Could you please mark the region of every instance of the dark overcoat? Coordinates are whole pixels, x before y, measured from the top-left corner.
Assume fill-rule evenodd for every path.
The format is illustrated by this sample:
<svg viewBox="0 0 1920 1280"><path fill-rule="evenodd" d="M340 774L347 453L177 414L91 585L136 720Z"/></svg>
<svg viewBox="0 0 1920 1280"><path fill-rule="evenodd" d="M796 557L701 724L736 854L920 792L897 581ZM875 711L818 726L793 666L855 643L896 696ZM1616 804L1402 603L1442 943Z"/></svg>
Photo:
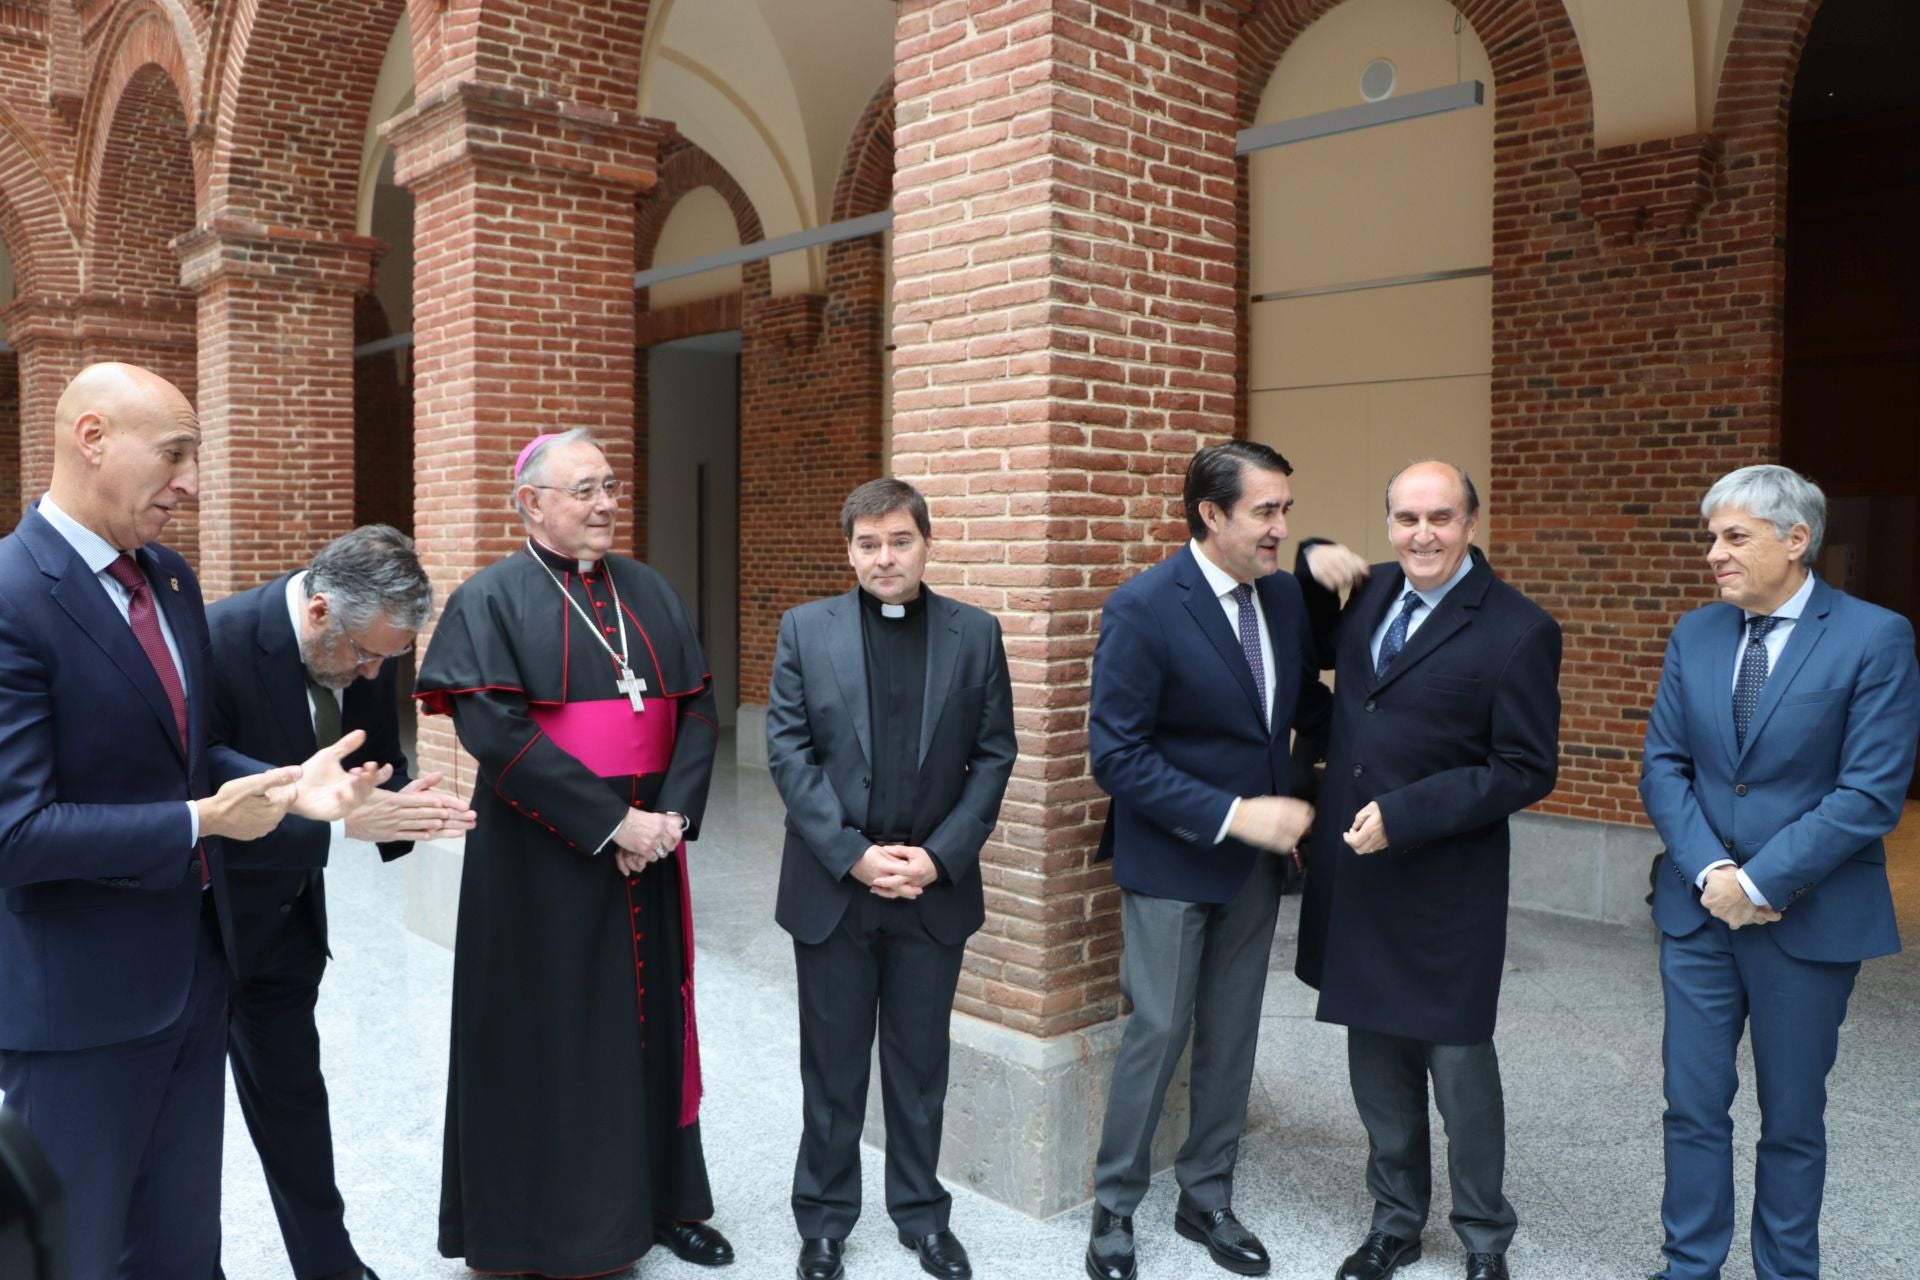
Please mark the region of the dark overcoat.
<svg viewBox="0 0 1920 1280"><path fill-rule="evenodd" d="M1344 608L1303 569L1298 574L1314 620L1322 664L1337 670L1332 733L1311 836L1296 973L1320 991L1319 1020L1436 1043L1479 1044L1493 1035L1506 940L1510 815L1549 794L1555 782L1558 752L1560 628L1547 613L1498 579L1476 549L1471 570L1420 625L1383 678L1374 679L1370 636L1408 589L1398 565L1377 565ZM1377 800L1390 847L1363 857L1341 839L1359 809Z"/></svg>

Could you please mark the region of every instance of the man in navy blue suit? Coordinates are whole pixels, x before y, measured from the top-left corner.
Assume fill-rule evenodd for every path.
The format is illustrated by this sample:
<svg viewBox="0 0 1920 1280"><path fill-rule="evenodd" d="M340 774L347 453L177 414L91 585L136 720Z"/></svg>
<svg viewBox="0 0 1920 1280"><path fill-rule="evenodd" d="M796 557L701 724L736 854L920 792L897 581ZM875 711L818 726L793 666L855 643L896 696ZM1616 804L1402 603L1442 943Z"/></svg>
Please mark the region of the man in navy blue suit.
<svg viewBox="0 0 1920 1280"><path fill-rule="evenodd" d="M329 1109L315 1018L318 990L329 958L324 863L334 835L375 842L383 861L399 858L418 840L464 835L475 815L453 796L437 789L440 774L409 780L400 741L394 659L408 652L432 610L432 588L408 537L387 526L369 524L329 542L303 569L215 603L207 610L212 659L211 739L268 763L296 763L355 729L367 737L349 763L392 763L394 775L336 827L291 816L253 847L314 868L231 869L228 879L235 945L229 1038L236 1094L262 1165L296 1280L378 1280L358 1258L345 1225L343 1200L336 1185Z"/></svg>
<svg viewBox="0 0 1920 1280"><path fill-rule="evenodd" d="M1640 795L1668 851L1655 885L1654 917L1662 931L1665 1096L1664 1280L1718 1280L1735 1228L1730 1106L1738 1085L1735 1054L1744 1029L1751 1035L1760 1113L1751 1239L1756 1280L1814 1280L1819 1274L1818 1226L1826 1170L1825 1081L1836 1059L1839 1029L1862 960L1899 950L1882 839L1899 821L1920 735L1920 678L1909 620L1836 590L1810 571L1825 525L1825 498L1812 482L1781 466L1754 466L1730 473L1710 488L1700 508L1712 541L1706 558L1723 601L1687 613L1673 629L1647 735Z"/></svg>
<svg viewBox="0 0 1920 1280"><path fill-rule="evenodd" d="M177 505L196 496L199 423L185 396L162 378L134 366L101 363L80 372L56 405L53 485L0 546L0 807L0 1085L41 1143L66 1192L73 1280L207 1280L217 1267L229 930L222 840L255 840L292 812L325 821L344 816L385 774L371 768L343 771L338 761L361 742L357 733L299 765L273 769L207 743L207 631L197 581L181 556L154 542Z"/></svg>
<svg viewBox="0 0 1920 1280"><path fill-rule="evenodd" d="M1271 1262L1259 1239L1238 1220L1231 1206L1233 1174L1251 1081L1259 1015L1286 863L1312 823L1312 806L1290 795L1290 731L1299 724L1324 738L1331 695L1319 681L1306 610L1296 581L1276 571L1292 498L1287 460L1267 445L1238 441L1202 449L1189 464L1183 500L1192 541L1179 552L1115 590L1104 608L1093 668L1089 750L1094 778L1113 797L1101 848L1122 891L1122 989L1134 1007L1115 1064L1095 1169L1095 1202L1086 1268L1093 1280L1130 1280L1136 1273L1131 1216L1149 1184L1151 1140L1171 1078L1192 1029L1191 1129L1176 1159L1178 1233L1206 1246L1217 1264L1241 1274L1264 1274Z"/></svg>

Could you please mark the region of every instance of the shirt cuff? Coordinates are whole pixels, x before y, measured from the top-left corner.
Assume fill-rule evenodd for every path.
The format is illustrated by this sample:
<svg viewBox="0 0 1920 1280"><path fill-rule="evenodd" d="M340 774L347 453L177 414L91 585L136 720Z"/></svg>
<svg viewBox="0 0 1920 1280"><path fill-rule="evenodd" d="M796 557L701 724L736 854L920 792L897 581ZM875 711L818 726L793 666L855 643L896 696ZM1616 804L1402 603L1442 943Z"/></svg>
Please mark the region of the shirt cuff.
<svg viewBox="0 0 1920 1280"><path fill-rule="evenodd" d="M346 820L344 818L334 820L329 823L331 840L336 841L346 838Z"/></svg>
<svg viewBox="0 0 1920 1280"><path fill-rule="evenodd" d="M1217 845L1224 841L1230 829L1242 798L1234 797L1224 820L1212 843Z"/></svg>
<svg viewBox="0 0 1920 1280"><path fill-rule="evenodd" d="M597 855L607 850L608 846L613 844L620 828L618 824L603 841L591 851L593 855Z"/></svg>
<svg viewBox="0 0 1920 1280"><path fill-rule="evenodd" d="M1737 868L1737 864L1731 859L1722 858L1709 863L1696 878L1695 883L1696 889L1703 891L1709 874L1715 869L1722 867L1733 866Z"/></svg>
<svg viewBox="0 0 1920 1280"><path fill-rule="evenodd" d="M198 846L200 839L200 826L196 802L188 801L186 805L188 810L190 829L189 850L194 849Z"/></svg>
<svg viewBox="0 0 1920 1280"><path fill-rule="evenodd" d="M1736 876L1741 886L1754 905L1761 908L1771 909L1771 905L1760 892L1748 876L1744 869L1736 868Z"/></svg>

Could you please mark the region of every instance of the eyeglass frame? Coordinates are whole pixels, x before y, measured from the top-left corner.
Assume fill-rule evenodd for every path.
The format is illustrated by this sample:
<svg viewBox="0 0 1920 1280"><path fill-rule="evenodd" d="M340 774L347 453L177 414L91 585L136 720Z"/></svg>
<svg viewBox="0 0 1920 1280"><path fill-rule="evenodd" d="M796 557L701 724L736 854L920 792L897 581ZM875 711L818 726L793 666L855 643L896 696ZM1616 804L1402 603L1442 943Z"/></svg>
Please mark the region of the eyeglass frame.
<svg viewBox="0 0 1920 1280"><path fill-rule="evenodd" d="M583 482L579 485L563 487L529 482L522 482L525 487L564 493L575 501L590 502L598 491L611 499L617 499L625 489L626 481L618 477L599 482Z"/></svg>
<svg viewBox="0 0 1920 1280"><path fill-rule="evenodd" d="M413 652L417 643L410 643L401 650L394 653L386 654L373 653L362 649L349 631L342 625L340 634L345 638L354 657L356 666L373 665L383 665L389 661L403 657Z"/></svg>

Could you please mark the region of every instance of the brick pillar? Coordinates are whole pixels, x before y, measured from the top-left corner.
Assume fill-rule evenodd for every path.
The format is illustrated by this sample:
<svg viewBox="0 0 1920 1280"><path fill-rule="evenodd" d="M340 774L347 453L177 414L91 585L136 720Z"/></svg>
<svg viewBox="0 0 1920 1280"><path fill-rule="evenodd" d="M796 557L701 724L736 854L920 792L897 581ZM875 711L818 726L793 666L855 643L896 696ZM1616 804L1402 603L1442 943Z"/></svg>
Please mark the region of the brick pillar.
<svg viewBox="0 0 1920 1280"><path fill-rule="evenodd" d="M219 219L175 240L183 283L198 294L199 413L203 429L200 538L202 587L210 600L246 589L305 561L316 548L353 527L353 355L355 295L368 287L377 240L282 231L232 219Z"/></svg>
<svg viewBox="0 0 1920 1280"><path fill-rule="evenodd" d="M617 471L631 473L634 378L634 198L651 181L662 129L629 114L462 80L432 92L388 126L396 155L396 180L415 197L415 537L441 600L472 573L513 550L523 534L510 505L509 471L520 446L536 432L588 427L599 435ZM472 763L459 758L447 719L427 716L420 723L421 763L471 786ZM623 504L622 520L634 519L632 502Z"/></svg>
<svg viewBox="0 0 1920 1280"><path fill-rule="evenodd" d="M1118 892L1091 859L1106 805L1085 760L1090 663L1099 608L1112 587L1174 550L1185 537L1177 503L1183 468L1196 447L1232 435L1235 391L1235 5L1218 0L1179 5L1130 0L901 0L896 45L894 472L928 491L936 527L935 586L997 612L1007 635L1022 750L996 837L982 857L989 919L970 947L955 1018L955 1098L942 1172L1043 1216L1084 1201L1117 1033ZM1177 1141L1183 1125L1162 1124L1161 1139Z"/></svg>
<svg viewBox="0 0 1920 1280"><path fill-rule="evenodd" d="M21 299L0 313L8 341L18 352L19 390L19 450L20 500L23 507L39 498L50 485L53 466L53 414L62 391L85 364L76 316L68 306Z"/></svg>

